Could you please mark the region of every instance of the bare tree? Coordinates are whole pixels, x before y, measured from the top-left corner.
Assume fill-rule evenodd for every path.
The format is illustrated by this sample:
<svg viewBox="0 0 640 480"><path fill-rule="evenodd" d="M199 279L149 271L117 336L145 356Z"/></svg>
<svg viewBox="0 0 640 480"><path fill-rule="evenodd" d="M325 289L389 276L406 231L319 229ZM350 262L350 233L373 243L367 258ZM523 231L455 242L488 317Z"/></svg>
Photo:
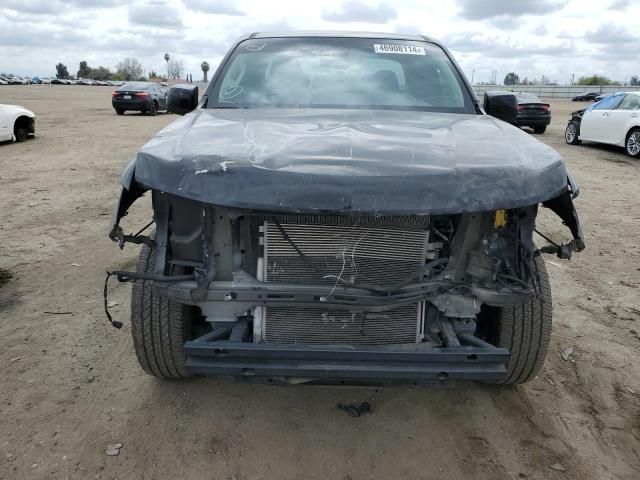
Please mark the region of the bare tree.
<svg viewBox="0 0 640 480"><path fill-rule="evenodd" d="M121 62L116 65L118 75L124 80L136 80L142 77L143 70L141 65L139 61L135 58L126 58Z"/></svg>
<svg viewBox="0 0 640 480"><path fill-rule="evenodd" d="M184 71L184 65L182 59L170 59L167 64L169 78L176 79L180 79Z"/></svg>

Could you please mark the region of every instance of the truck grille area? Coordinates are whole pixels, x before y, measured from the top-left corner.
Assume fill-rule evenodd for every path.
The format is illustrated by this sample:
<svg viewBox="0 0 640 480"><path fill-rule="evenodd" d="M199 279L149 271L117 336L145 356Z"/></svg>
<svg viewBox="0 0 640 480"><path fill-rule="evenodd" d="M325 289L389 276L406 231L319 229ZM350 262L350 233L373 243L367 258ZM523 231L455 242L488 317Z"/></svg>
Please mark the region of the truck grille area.
<svg viewBox="0 0 640 480"><path fill-rule="evenodd" d="M264 336L266 342L271 343L296 344L355 345L375 345L416 343L417 334L418 304L402 306L388 311L377 313L353 312L341 310L329 311L314 308L268 307Z"/></svg>
<svg viewBox="0 0 640 480"><path fill-rule="evenodd" d="M268 282L301 283L326 285L328 296L335 286L343 285L340 278L358 286L390 287L406 281L418 280L417 271L425 262L428 245L428 217L415 217L282 216L264 219L263 227L264 265L263 279ZM415 343L419 308L416 304L402 306L380 313L366 313L358 310L326 310L318 308L267 307L264 319L264 338L265 342L295 344L332 344L375 345Z"/></svg>

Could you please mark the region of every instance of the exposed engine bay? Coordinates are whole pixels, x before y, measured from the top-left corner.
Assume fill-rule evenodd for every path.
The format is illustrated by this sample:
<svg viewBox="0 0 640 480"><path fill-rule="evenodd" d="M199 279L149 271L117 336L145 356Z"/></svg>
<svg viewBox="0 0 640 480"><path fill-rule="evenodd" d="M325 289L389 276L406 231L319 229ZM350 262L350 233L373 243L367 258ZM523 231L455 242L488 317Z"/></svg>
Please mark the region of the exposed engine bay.
<svg viewBox="0 0 640 480"><path fill-rule="evenodd" d="M194 306L212 329L226 329L227 333L241 342L316 345L403 345L427 343L435 346L459 344L458 333L474 334L485 306L501 306L520 303L538 293L535 257L541 253L533 244L537 206L487 212L429 216L295 215L271 214L206 205L172 195L153 191L156 231L154 238L125 236L117 225L112 232L115 240L155 243L158 254L154 279L159 293L177 302ZM575 224L578 241L550 248L560 257L581 248L579 224ZM119 272L121 281L145 278L134 272ZM549 204L561 213L560 206Z"/></svg>

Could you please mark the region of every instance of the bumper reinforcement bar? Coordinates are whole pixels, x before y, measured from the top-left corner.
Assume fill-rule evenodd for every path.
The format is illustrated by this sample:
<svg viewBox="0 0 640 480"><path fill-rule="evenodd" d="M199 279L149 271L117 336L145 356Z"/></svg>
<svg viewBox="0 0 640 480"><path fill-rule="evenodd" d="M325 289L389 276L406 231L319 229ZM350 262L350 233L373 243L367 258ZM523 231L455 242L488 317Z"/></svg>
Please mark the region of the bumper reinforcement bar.
<svg viewBox="0 0 640 480"><path fill-rule="evenodd" d="M508 350L492 347L465 346L440 348L427 345L402 346L331 346L267 344L263 343L247 343L216 339L215 335L210 334L185 343L186 367L191 374L226 375L237 377L256 377L291 380L298 382L365 382L413 383L452 380L498 380L504 378L509 354Z"/></svg>

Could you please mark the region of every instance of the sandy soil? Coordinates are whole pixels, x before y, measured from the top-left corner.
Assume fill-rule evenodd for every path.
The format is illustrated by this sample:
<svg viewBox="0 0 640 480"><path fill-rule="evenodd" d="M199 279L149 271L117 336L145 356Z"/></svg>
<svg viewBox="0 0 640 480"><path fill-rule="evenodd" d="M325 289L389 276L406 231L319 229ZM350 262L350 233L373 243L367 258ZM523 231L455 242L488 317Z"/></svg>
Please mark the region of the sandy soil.
<svg viewBox="0 0 640 480"><path fill-rule="evenodd" d="M138 251L130 246L122 252L106 238L109 218L118 191L120 172L138 147L176 117L164 114L151 118L132 113L120 118L111 109L108 87L0 87L0 103L22 104L38 113L37 137L23 144L0 144L0 369L0 479L59 479L341 479L637 479L640 466L640 280L640 162L632 161L619 149L591 145L565 146L562 133L572 102L553 102L554 124L540 139L560 150L583 190L577 202L586 234L587 250L567 263L551 257L548 262L555 298L554 334L546 365L537 379L517 389L458 383L454 388L415 389L405 388L370 389L262 386L207 379L177 383L157 380L144 374L136 363L128 330L130 285L113 286L114 315L127 323L120 332L107 325L101 305L105 269L133 265ZM336 407L337 403L370 401L373 414L351 419ZM542 228L559 240L567 233L553 214L543 213ZM131 230L145 222L150 206L136 207L126 223ZM123 443L119 456L105 456L105 449L112 443ZM560 352L574 348L566 362Z"/></svg>

